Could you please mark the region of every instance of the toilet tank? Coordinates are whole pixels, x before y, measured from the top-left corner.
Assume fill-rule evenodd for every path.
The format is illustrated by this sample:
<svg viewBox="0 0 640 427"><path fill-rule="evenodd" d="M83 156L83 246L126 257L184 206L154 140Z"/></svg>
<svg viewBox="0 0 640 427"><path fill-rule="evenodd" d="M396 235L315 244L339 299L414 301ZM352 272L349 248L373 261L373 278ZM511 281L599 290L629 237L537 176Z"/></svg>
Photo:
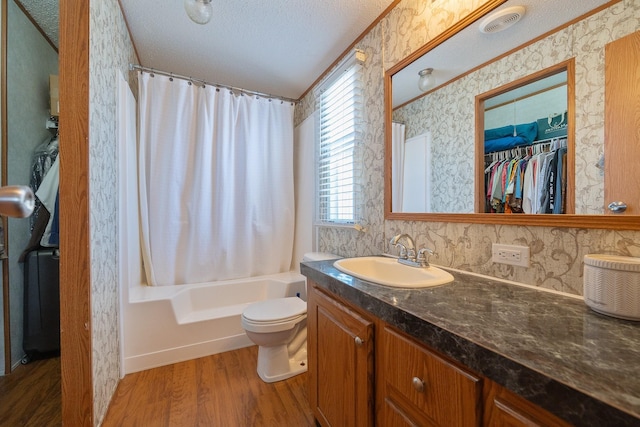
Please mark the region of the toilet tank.
<svg viewBox="0 0 640 427"><path fill-rule="evenodd" d="M322 252L308 252L303 255L302 262L311 261L320 261L336 259L340 259L341 257L335 254ZM304 293L301 292L298 296L305 301L307 300L306 284L308 284L305 277L305 288Z"/></svg>
<svg viewBox="0 0 640 427"><path fill-rule="evenodd" d="M335 254L322 252L307 252L309 253L305 253L303 257L303 261L320 261L327 260L343 258Z"/></svg>

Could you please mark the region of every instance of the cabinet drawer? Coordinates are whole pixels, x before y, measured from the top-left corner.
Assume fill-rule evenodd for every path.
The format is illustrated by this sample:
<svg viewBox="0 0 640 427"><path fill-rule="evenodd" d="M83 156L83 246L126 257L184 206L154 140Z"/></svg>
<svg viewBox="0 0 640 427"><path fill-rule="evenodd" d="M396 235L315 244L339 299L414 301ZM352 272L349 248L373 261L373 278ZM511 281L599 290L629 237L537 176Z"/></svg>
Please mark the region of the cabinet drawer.
<svg viewBox="0 0 640 427"><path fill-rule="evenodd" d="M481 422L482 385L480 379L427 349L415 341L386 326L382 333L382 341L383 357L381 357L383 381L385 407L392 408L403 413L407 418L416 420L426 419L430 425L451 427L458 426L478 426Z"/></svg>
<svg viewBox="0 0 640 427"><path fill-rule="evenodd" d="M570 424L558 418L554 415L539 407L492 381L486 379L485 384L485 404L484 425L488 427L570 427Z"/></svg>

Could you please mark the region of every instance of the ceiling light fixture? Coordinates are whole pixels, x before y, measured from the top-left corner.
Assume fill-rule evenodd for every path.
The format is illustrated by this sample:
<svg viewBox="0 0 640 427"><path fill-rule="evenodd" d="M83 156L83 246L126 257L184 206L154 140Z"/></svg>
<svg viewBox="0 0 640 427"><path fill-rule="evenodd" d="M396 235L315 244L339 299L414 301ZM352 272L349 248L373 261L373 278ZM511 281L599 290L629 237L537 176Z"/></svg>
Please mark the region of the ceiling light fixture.
<svg viewBox="0 0 640 427"><path fill-rule="evenodd" d="M434 87L435 85L435 80L432 74L434 68L427 68L422 70L418 72L419 76L418 85L419 89L424 92Z"/></svg>
<svg viewBox="0 0 640 427"><path fill-rule="evenodd" d="M184 7L190 19L194 22L198 24L205 24L209 22L212 16L212 11L211 0L184 0Z"/></svg>

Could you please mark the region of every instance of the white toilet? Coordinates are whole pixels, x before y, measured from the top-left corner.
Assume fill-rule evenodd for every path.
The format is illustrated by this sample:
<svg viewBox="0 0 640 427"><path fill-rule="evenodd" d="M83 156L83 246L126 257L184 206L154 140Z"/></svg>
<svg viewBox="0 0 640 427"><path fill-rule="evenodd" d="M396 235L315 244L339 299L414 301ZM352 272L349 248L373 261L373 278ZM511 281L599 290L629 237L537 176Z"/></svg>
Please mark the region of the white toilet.
<svg viewBox="0 0 640 427"><path fill-rule="evenodd" d="M247 335L255 344L259 346L257 370L258 374L262 380L269 383L286 379L307 371L307 330L306 326L307 308L306 302L298 297L285 297L265 300L253 303L246 307L241 316L241 323ZM324 253L309 253L304 255L303 261L315 261L341 258L337 255Z"/></svg>

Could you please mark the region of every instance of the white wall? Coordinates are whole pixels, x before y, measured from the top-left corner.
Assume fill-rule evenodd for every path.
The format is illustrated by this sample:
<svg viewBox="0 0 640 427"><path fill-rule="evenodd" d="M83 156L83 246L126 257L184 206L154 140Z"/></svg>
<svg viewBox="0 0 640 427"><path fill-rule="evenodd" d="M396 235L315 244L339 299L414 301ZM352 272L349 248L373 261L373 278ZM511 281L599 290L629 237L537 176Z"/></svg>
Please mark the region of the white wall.
<svg viewBox="0 0 640 427"><path fill-rule="evenodd" d="M551 113L555 113L560 114L567 111L567 91L566 86L552 89L530 97L519 100L516 105L512 103L485 112L485 129L489 129L516 124L529 123L546 117Z"/></svg>
<svg viewBox="0 0 640 427"><path fill-rule="evenodd" d="M294 166L296 222L293 254L291 270L299 271L299 266L305 252L315 251L314 228L313 224L315 212L315 114L312 114L294 129Z"/></svg>

